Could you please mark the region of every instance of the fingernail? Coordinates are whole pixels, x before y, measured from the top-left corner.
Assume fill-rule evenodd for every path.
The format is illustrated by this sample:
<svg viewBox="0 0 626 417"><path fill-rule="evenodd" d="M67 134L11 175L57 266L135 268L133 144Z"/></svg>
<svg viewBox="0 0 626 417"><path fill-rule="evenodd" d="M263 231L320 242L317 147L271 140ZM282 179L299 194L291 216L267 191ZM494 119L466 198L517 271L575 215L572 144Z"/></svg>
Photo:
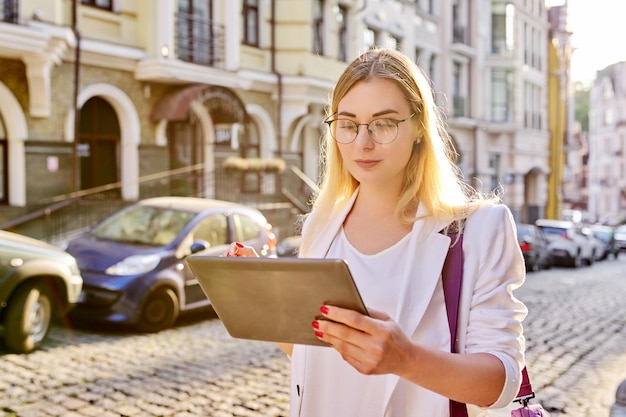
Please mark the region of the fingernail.
<svg viewBox="0 0 626 417"><path fill-rule="evenodd" d="M321 307L320 308L320 312L325 315L328 314L329 309L327 308L329 307L323 306Z"/></svg>
<svg viewBox="0 0 626 417"><path fill-rule="evenodd" d="M312 324L311 324L314 329L319 329L319 323L317 321L313 321Z"/></svg>
<svg viewBox="0 0 626 417"><path fill-rule="evenodd" d="M238 248L244 248L244 245L242 243L238 242L235 243Z"/></svg>
<svg viewBox="0 0 626 417"><path fill-rule="evenodd" d="M316 331L315 334L316 337L321 338L323 337L323 333L318 331Z"/></svg>

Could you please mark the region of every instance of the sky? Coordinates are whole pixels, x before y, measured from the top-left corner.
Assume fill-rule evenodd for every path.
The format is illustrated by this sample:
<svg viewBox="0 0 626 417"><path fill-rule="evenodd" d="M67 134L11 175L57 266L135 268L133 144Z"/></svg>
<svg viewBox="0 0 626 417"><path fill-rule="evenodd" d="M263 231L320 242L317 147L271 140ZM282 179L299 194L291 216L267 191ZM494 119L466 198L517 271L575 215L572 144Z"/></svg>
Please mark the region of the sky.
<svg viewBox="0 0 626 417"><path fill-rule="evenodd" d="M581 82L586 85L591 84L595 78L597 70L601 70L612 64L626 60L626 0L568 0L569 18L568 22L569 28L572 33L572 45L574 49L571 62L571 81L576 82ZM545 4L558 3L558 0L547 0Z"/></svg>

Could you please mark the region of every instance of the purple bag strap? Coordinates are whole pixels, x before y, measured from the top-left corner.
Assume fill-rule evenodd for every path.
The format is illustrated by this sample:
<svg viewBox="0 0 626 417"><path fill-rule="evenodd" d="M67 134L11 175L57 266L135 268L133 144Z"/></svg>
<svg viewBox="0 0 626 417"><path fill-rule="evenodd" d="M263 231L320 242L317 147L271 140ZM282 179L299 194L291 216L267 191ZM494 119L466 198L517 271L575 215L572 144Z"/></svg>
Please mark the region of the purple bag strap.
<svg viewBox="0 0 626 417"><path fill-rule="evenodd" d="M462 284L463 268L463 252L462 248L463 240L463 233L449 233L448 235L451 239L451 243L442 270L442 281L447 314L451 337L451 352L455 352L455 342L457 338L457 326L458 314ZM534 397L534 393L530 382L526 368L522 369L522 381L520 389L515 401L525 402ZM450 400L450 417L468 417L467 409L465 404Z"/></svg>

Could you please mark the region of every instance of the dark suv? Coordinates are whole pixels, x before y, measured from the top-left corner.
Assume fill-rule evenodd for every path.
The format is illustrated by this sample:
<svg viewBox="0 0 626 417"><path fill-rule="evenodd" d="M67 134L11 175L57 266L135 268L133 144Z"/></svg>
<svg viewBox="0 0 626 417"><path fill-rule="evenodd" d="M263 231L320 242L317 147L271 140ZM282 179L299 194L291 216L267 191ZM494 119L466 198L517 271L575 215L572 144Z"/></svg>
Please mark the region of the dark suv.
<svg viewBox="0 0 626 417"><path fill-rule="evenodd" d="M64 317L79 299L83 281L74 258L61 249L38 240L18 234L0 230L0 324L5 346L9 351L17 353L27 353L39 348L46 339L53 319Z"/></svg>

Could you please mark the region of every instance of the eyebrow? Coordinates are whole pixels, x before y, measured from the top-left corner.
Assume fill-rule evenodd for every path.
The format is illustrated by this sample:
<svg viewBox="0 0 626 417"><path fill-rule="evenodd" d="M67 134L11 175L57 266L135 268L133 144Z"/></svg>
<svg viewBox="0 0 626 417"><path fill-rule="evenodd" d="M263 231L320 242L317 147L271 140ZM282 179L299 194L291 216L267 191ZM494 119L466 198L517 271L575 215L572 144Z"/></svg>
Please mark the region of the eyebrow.
<svg viewBox="0 0 626 417"><path fill-rule="evenodd" d="M390 109L386 109L372 114L372 117L378 117L391 114L399 114L399 112L395 110ZM345 111L341 111L343 112L337 112L337 116L342 116L356 118L356 115L352 113Z"/></svg>

